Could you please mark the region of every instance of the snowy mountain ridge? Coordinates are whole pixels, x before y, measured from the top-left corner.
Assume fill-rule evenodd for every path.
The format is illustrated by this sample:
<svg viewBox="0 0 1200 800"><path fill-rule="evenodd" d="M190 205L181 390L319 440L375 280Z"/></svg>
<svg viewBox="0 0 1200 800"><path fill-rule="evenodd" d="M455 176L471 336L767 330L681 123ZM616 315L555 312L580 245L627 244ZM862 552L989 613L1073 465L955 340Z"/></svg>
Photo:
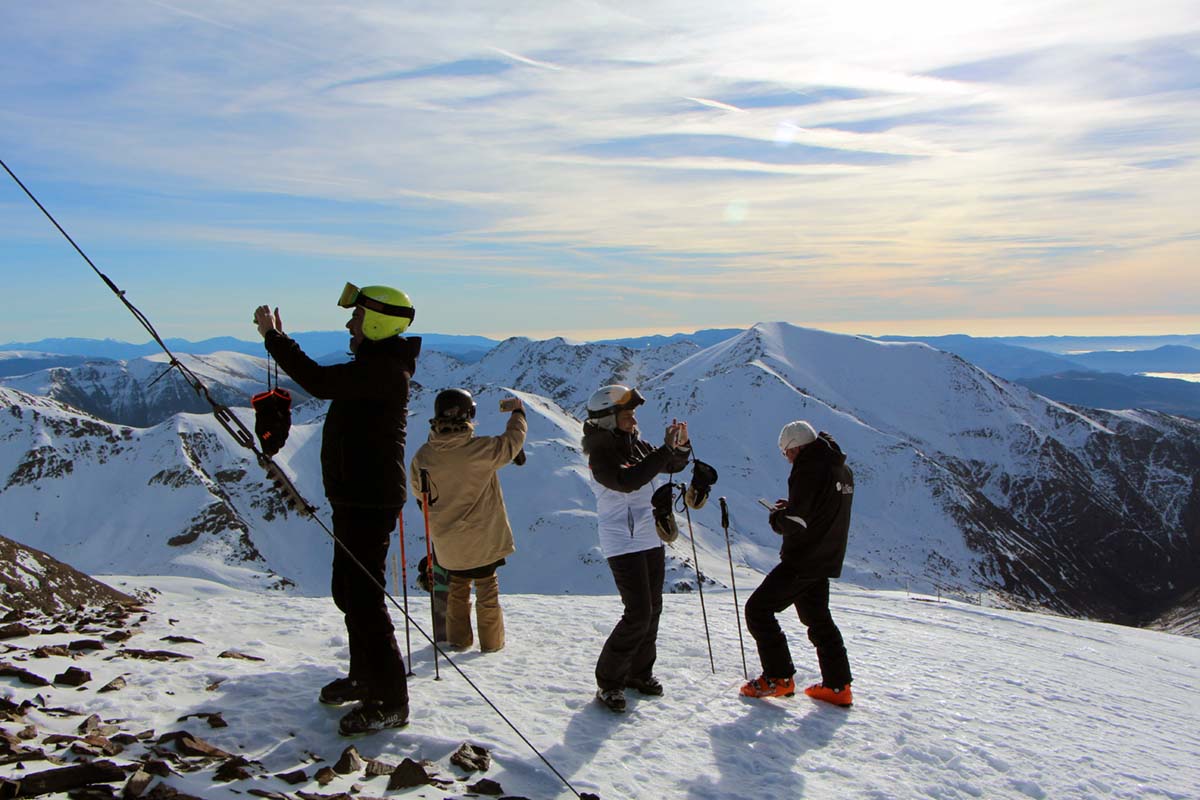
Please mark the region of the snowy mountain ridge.
<svg viewBox="0 0 1200 800"><path fill-rule="evenodd" d="M655 441L671 418L688 419L698 457L716 467L721 477L709 507L691 513L704 579L729 585L729 563L714 497L725 495L731 508L730 544L740 585L751 585L777 561L778 541L756 500L784 494L787 468L774 443L781 424L800 417L833 434L846 451L858 485L844 581L866 587L903 588L1142 624L1194 603L1200 512L1198 423L1157 414L1080 412L998 379L959 358L918 343L887 343L772 323L762 324L706 349L684 342L653 349L512 338L472 365L432 352L419 362L410 409L409 454L422 442L437 390L458 384L477 394L480 435L500 433L504 420L495 403L514 390L529 406L528 464L500 473L519 549L501 576L507 590L538 593L611 593L611 578L597 549L591 481L579 445L584 402L596 387L613 381L638 385L649 402L638 411L644 438ZM181 414L153 427L139 429L105 422L26 392L0 388L7 414L0 416L0 533L44 550L90 573L175 574L317 594L326 592L330 542L315 525L287 509L263 481L260 468L206 415ZM310 501L322 505L318 452L324 404L313 400L299 406L289 441L278 459ZM669 548L669 587L680 592L695 587L694 566L686 536ZM420 513L410 503L404 515L410 568L423 535ZM245 373L264 375L250 360Z"/></svg>
<svg viewBox="0 0 1200 800"><path fill-rule="evenodd" d="M180 412L207 413L210 407L172 367L165 352L126 361L93 360L77 366L42 369L23 375L0 379L0 384L30 394L56 399L101 418L120 424L141 427L157 424ZM214 355L178 354L177 359L203 382L216 402L226 405L244 405L252 395L266 388L268 366L263 358L233 353ZM302 402L308 395L282 374L280 384L292 392L296 401Z"/></svg>

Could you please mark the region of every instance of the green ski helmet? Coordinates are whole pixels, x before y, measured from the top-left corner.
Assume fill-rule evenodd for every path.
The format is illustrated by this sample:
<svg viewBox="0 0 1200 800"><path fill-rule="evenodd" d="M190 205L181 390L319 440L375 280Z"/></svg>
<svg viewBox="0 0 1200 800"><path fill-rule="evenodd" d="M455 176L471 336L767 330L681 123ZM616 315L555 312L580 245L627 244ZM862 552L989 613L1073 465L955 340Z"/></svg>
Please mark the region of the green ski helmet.
<svg viewBox="0 0 1200 800"><path fill-rule="evenodd" d="M403 333L415 317L415 310L411 301L404 292L390 287L378 285L360 288L351 283L347 283L337 304L343 308L364 307L363 334L366 339L375 341L389 338Z"/></svg>

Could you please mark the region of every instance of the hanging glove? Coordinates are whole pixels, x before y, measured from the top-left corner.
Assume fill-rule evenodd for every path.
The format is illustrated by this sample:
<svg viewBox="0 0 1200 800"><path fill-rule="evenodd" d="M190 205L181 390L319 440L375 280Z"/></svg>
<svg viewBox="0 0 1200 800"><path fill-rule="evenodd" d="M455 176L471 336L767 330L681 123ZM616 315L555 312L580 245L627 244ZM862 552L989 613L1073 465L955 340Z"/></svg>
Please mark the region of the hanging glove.
<svg viewBox="0 0 1200 800"><path fill-rule="evenodd" d="M716 483L718 478L718 473L712 466L693 458L693 472L690 484L685 494L685 501L689 508L698 510L704 506L709 495L712 485Z"/></svg>
<svg viewBox="0 0 1200 800"><path fill-rule="evenodd" d="M280 451L287 439L291 424L291 396L287 390L277 387L269 391L260 393L252 397L251 402L255 412L255 431L265 455L271 457Z"/></svg>
<svg viewBox="0 0 1200 800"><path fill-rule="evenodd" d="M652 506L657 534L662 541L670 543L676 540L680 534L673 513L673 484L667 483L655 491L652 497Z"/></svg>

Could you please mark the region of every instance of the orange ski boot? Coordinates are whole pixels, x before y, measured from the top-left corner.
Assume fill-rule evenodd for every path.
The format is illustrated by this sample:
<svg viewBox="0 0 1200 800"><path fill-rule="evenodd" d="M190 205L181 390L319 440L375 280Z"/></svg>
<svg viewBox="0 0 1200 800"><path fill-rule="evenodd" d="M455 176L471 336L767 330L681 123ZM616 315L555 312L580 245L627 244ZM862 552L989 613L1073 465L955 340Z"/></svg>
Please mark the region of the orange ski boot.
<svg viewBox="0 0 1200 800"><path fill-rule="evenodd" d="M795 694L795 684L793 678L769 678L764 675L745 684L739 691L742 696L761 698L762 697L789 697Z"/></svg>
<svg viewBox="0 0 1200 800"><path fill-rule="evenodd" d="M849 683L837 691L818 683L808 687L803 691L809 697L841 707L850 707L853 703L853 697Z"/></svg>

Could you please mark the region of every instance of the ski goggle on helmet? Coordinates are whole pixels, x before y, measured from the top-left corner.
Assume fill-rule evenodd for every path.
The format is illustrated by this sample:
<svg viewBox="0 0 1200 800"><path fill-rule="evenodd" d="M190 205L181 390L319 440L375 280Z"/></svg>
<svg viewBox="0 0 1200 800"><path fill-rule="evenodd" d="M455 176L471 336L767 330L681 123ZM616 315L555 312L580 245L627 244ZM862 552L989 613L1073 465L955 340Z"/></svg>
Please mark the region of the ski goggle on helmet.
<svg viewBox="0 0 1200 800"><path fill-rule="evenodd" d="M381 340L400 334L407 329L415 316L415 309L409 297L403 292L390 287L377 285L360 288L351 283L346 283L338 303L340 307L347 308L362 307L364 311L363 322L363 335L370 340Z"/></svg>
<svg viewBox="0 0 1200 800"><path fill-rule="evenodd" d="M587 405L588 418L601 427L610 430L615 430L617 425L616 419L618 411L631 410L644 403L645 399L637 390L621 385L609 385L599 388L589 399Z"/></svg>

